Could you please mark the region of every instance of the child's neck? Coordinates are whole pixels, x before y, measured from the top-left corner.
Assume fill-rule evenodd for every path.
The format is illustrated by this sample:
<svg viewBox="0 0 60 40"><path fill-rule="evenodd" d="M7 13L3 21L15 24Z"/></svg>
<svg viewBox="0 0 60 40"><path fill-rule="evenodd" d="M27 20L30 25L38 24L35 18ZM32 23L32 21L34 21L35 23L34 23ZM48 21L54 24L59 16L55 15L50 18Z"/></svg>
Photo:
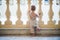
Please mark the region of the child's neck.
<svg viewBox="0 0 60 40"><path fill-rule="evenodd" d="M34 13L34 11L31 12Z"/></svg>

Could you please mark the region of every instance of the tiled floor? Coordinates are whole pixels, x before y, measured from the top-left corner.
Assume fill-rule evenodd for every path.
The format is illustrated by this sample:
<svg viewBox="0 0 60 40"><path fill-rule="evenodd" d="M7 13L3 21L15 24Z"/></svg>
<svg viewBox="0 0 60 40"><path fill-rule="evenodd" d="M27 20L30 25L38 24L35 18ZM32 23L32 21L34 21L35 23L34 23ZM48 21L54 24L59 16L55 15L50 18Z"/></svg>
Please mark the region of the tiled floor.
<svg viewBox="0 0 60 40"><path fill-rule="evenodd" d="M0 36L0 40L60 40L60 37L39 37L35 36L37 37L27 36Z"/></svg>

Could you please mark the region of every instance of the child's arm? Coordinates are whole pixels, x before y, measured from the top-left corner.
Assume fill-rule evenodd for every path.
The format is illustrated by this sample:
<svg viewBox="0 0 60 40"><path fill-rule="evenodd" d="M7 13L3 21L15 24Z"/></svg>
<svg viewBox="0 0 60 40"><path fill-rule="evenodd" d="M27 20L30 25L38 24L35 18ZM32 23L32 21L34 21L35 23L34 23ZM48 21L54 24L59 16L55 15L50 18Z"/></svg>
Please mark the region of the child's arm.
<svg viewBox="0 0 60 40"><path fill-rule="evenodd" d="M40 13L37 15L36 13L36 17L38 17L42 14Z"/></svg>

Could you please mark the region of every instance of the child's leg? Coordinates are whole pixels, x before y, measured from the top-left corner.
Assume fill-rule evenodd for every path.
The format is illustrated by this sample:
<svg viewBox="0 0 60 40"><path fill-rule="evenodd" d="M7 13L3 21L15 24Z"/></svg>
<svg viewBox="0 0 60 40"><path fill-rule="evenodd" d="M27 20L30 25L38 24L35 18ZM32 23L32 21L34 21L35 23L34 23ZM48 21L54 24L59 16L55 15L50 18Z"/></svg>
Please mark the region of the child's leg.
<svg viewBox="0 0 60 40"><path fill-rule="evenodd" d="M37 28L35 25L34 30L34 35L38 34L37 33L36 27Z"/></svg>

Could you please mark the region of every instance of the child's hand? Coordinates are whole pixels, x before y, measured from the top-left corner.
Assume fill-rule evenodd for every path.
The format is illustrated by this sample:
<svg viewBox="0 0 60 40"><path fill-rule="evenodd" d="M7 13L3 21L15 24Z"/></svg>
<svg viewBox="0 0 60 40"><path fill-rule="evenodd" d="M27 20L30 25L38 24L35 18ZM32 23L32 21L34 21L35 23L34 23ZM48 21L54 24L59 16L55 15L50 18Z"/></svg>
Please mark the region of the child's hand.
<svg viewBox="0 0 60 40"><path fill-rule="evenodd" d="M41 15L41 13L38 14Z"/></svg>

